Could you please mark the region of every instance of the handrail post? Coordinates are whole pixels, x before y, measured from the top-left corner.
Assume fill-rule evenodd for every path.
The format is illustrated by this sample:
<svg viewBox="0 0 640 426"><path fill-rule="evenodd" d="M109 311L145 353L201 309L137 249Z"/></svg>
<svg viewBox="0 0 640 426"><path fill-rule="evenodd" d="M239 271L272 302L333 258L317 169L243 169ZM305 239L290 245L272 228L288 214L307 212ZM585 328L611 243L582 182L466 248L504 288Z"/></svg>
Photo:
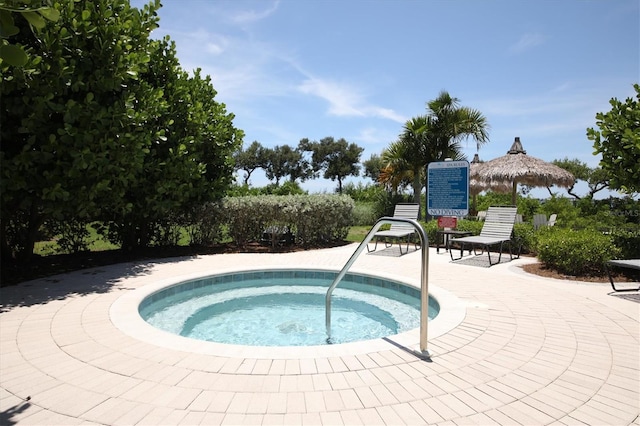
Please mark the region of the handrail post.
<svg viewBox="0 0 640 426"><path fill-rule="evenodd" d="M427 347L428 329L428 313L429 309L428 296L428 260L429 262L428 238L424 230L417 220L412 219L392 217L384 217L379 219L368 233L341 270L330 286L327 291L325 300L326 304L326 323L327 341L330 341L331 335L331 297L334 289L346 274L349 269L382 225L386 224L401 223L407 223L412 225L418 233L420 239L422 251L421 266L421 296L419 356L430 358L430 355Z"/></svg>

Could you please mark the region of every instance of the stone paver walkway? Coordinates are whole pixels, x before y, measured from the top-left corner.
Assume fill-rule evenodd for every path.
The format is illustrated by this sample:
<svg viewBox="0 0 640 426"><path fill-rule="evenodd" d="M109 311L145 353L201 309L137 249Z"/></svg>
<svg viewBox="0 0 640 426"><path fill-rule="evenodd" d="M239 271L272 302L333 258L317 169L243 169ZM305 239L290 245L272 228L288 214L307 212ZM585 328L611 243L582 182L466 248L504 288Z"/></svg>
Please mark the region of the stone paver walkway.
<svg viewBox="0 0 640 426"><path fill-rule="evenodd" d="M403 346L418 345L418 332L407 334L402 345L380 340L347 345L335 345L321 350L241 347L226 345L188 344L150 332L136 321L134 295L165 282L224 271L277 267L340 269L356 246L286 254L236 254L160 260L153 262L116 265L71 273L1 289L0 300L0 424L72 425L77 424L137 425L292 424L389 424L501 424L510 425L577 424L640 425L640 294L613 294L609 285L546 279L524 273L520 266L534 260L525 258L488 267L451 263L448 255L430 250L429 283L435 294L451 295L442 304L463 315L430 326L430 360L419 359ZM351 270L383 275L419 285L420 257L418 251L399 257L363 253Z"/></svg>

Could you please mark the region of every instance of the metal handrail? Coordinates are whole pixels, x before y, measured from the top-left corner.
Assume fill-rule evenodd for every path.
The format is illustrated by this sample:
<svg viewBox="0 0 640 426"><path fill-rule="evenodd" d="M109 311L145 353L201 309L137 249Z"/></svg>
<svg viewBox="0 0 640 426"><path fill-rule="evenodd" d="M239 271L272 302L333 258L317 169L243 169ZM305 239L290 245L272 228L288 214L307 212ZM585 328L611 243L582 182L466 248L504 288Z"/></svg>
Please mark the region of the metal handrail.
<svg viewBox="0 0 640 426"><path fill-rule="evenodd" d="M428 312L429 308L428 299L428 238L423 228L417 221L413 219L393 217L384 217L379 219L360 244L329 287L326 294L326 324L327 340L330 341L331 335L331 300L332 292L345 275L349 269L382 225L397 223L407 223L412 225L419 235L422 249L421 282L421 304L420 327L420 343L419 347L420 355L429 357L429 353L427 349L428 323Z"/></svg>

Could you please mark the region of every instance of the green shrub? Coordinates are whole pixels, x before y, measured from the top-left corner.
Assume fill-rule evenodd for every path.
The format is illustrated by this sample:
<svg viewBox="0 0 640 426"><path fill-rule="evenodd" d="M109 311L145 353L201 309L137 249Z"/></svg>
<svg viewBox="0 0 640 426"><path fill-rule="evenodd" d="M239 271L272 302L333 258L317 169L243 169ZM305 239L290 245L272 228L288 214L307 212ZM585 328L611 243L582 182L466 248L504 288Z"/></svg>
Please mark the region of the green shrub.
<svg viewBox="0 0 640 426"><path fill-rule="evenodd" d="M479 211L487 210L489 206L511 205L511 194L505 193L499 193L491 191L485 192L487 193L477 195L476 200L476 209Z"/></svg>
<svg viewBox="0 0 640 426"><path fill-rule="evenodd" d="M563 197L552 196L552 197L544 201L539 210L539 213L544 213L548 217L552 214L557 214L557 222L556 227L571 227L572 225L581 215L580 210L575 207L570 199Z"/></svg>
<svg viewBox="0 0 640 426"><path fill-rule="evenodd" d="M324 195L297 196L289 207L293 221L292 228L296 234L296 242L306 246L344 240L347 236L353 220L354 201L348 196L342 195Z"/></svg>
<svg viewBox="0 0 640 426"><path fill-rule="evenodd" d="M395 205L399 203L409 203L413 202L411 196L403 194L392 193L385 191L376 193L374 208L374 213L377 219L385 216L392 217L395 209Z"/></svg>
<svg viewBox="0 0 640 426"><path fill-rule="evenodd" d="M286 181L280 185L273 183L268 185L263 188L261 193L264 195L301 195L306 194L306 191L301 188L297 182Z"/></svg>
<svg viewBox="0 0 640 426"><path fill-rule="evenodd" d="M519 250L520 250L520 254L534 254L536 253L538 238L538 232L535 231L533 225L530 223L518 223L514 225L514 238Z"/></svg>
<svg viewBox="0 0 640 426"><path fill-rule="evenodd" d="M554 227L539 232L538 249L538 258L546 267L565 274L577 276L596 275L602 275L605 271L604 266L607 261L619 257L621 250L613 245L612 237L597 231L588 229L576 231Z"/></svg>
<svg viewBox="0 0 640 426"><path fill-rule="evenodd" d="M263 187L252 187L246 184L234 184L229 187L226 193L228 197L254 196L265 195L302 195L308 193L304 190L303 190L297 182L286 181L281 184L271 183Z"/></svg>
<svg viewBox="0 0 640 426"><path fill-rule="evenodd" d="M189 236L189 241L190 245L208 246L222 241L224 237L223 229L224 221L222 202L213 202L203 205L194 207L191 212L187 215L185 228Z"/></svg>
<svg viewBox="0 0 640 426"><path fill-rule="evenodd" d="M537 213L540 208L540 201L537 199L531 198L529 196L525 197L519 197L517 203L517 209L518 213L522 215L525 222L532 220L535 213Z"/></svg>
<svg viewBox="0 0 640 426"><path fill-rule="evenodd" d="M347 236L353 220L354 201L348 196L334 195L302 195L280 196L271 195L240 197L231 197L223 200L223 219L228 228L229 235L238 246L245 246L248 242L260 240L265 229L274 226L281 228L288 227L295 235L296 243L306 246L344 240Z"/></svg>
<svg viewBox="0 0 640 426"><path fill-rule="evenodd" d="M228 227L228 233L237 246L244 247L251 241L259 241L264 229L269 225L274 225L274 223L266 223L277 217L279 217L275 215L283 212L278 208L277 200L281 197L260 195L258 196L251 196L231 197L223 199L222 215L223 221Z"/></svg>
<svg viewBox="0 0 640 426"><path fill-rule="evenodd" d="M353 221L352 225L357 226L371 226L380 218L375 215L375 208L374 203L370 202L360 202L356 201L354 208L353 215Z"/></svg>
<svg viewBox="0 0 640 426"><path fill-rule="evenodd" d="M613 229L611 235L615 246L620 249L620 259L635 259L640 258L640 225L636 225L628 223L623 227Z"/></svg>
<svg viewBox="0 0 640 426"><path fill-rule="evenodd" d="M438 230L437 221L438 220L430 220L426 222L421 222L421 224L427 236L428 240L430 246L435 246L436 240L436 231Z"/></svg>
<svg viewBox="0 0 640 426"><path fill-rule="evenodd" d="M457 221L457 230L463 231L467 231L472 232L473 235L479 235L482 229L484 222L475 220L466 220L462 219Z"/></svg>
<svg viewBox="0 0 640 426"><path fill-rule="evenodd" d="M364 184L360 182L356 184L349 182L343 186L343 195L349 195L357 204L361 202L369 203L373 203L379 198L381 194L386 192L384 188L380 185L374 184Z"/></svg>
<svg viewBox="0 0 640 426"><path fill-rule="evenodd" d="M90 237L90 233L88 229L88 224L84 221L71 219L73 220L51 222L51 227L59 236L57 240L58 252L61 253L76 253L84 251L88 251L91 243Z"/></svg>
<svg viewBox="0 0 640 426"><path fill-rule="evenodd" d="M182 238L182 232L185 226L184 220L183 216L168 214L164 220L156 222L156 226L152 231L152 236L151 245L168 247L173 246L178 246Z"/></svg>

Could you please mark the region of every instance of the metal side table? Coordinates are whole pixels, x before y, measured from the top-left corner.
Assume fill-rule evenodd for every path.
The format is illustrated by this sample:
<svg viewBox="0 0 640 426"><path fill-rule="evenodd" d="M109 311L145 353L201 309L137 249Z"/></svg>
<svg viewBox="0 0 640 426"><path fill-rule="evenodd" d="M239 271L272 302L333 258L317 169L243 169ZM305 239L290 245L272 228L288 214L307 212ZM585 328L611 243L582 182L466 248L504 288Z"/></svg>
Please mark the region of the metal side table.
<svg viewBox="0 0 640 426"><path fill-rule="evenodd" d="M446 253L448 250L448 243L451 235L456 236L462 237L467 236L471 236L472 232L468 231L452 230L446 229L436 230L436 250L439 254L440 244L440 236L442 236L444 247ZM468 250L471 252L471 249Z"/></svg>

